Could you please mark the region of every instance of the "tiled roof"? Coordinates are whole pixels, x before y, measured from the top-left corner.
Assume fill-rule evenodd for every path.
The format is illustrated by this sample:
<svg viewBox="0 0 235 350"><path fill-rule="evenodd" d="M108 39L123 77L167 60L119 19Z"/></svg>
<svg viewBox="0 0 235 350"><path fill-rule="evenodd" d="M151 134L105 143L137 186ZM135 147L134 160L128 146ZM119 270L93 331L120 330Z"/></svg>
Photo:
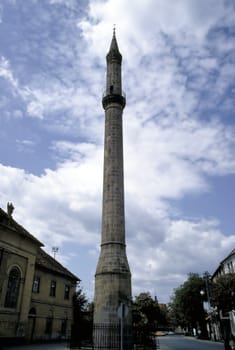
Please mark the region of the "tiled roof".
<svg viewBox="0 0 235 350"><path fill-rule="evenodd" d="M25 237L33 241L40 246L44 246L44 244L42 243L25 229L24 227L19 224L10 216L2 209L0 207L0 225L3 226L4 226L11 230L16 232Z"/></svg>
<svg viewBox="0 0 235 350"><path fill-rule="evenodd" d="M81 281L80 280L77 276L73 274L56 260L39 247L38 253L36 259L36 265L39 268L45 269L54 272L52 273L57 273L64 276L77 281Z"/></svg>
<svg viewBox="0 0 235 350"><path fill-rule="evenodd" d="M31 240L33 241L39 246L38 251L36 258L36 265L39 267L52 271L61 275L63 275L71 279L78 281L80 280L76 275L72 274L69 270L64 267L57 261L40 248L41 247L45 245L42 243L31 234L22 226L17 223L14 219L3 210L0 207L0 226L5 227L11 230L16 232L24 237L26 237Z"/></svg>

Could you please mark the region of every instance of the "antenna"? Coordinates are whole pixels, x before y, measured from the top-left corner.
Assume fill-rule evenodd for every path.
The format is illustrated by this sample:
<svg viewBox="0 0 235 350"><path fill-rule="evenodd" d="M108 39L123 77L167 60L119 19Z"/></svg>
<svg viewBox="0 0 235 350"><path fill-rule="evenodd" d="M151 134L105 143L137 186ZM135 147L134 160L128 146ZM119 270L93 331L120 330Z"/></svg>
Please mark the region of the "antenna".
<svg viewBox="0 0 235 350"><path fill-rule="evenodd" d="M52 251L54 254L54 260L56 256L57 251L58 253L59 247L52 247Z"/></svg>

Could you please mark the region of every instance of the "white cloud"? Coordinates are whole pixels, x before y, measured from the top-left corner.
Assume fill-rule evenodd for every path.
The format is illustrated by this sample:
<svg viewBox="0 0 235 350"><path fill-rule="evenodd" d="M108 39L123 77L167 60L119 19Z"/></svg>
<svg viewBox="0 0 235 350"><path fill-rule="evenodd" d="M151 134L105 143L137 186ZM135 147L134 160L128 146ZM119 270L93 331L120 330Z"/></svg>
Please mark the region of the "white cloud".
<svg viewBox="0 0 235 350"><path fill-rule="evenodd" d="M17 139L16 141L17 149L20 152L34 153L33 152L35 145L35 141L27 139L22 139L24 140Z"/></svg>
<svg viewBox="0 0 235 350"><path fill-rule="evenodd" d="M127 192L134 193L137 198L149 206L155 199L172 198L179 198L188 193L208 191L209 182L207 180L207 175L220 175L234 173L235 169L235 165L233 157L234 149L234 130L228 127L226 128L220 123L215 121L209 122L202 122L195 119L178 120L174 121L171 117L170 120L161 120L144 124L126 121L127 125L125 135L125 155Z"/></svg>
<svg viewBox="0 0 235 350"><path fill-rule="evenodd" d="M158 229L156 225L155 237L156 241L154 245L153 240L153 235L151 235L150 242L148 235L137 236L128 249L131 266L134 266L133 273L134 291L137 295L142 290L150 290L152 295L156 294L161 296L161 301L167 302L169 297L169 286L173 285L176 287L184 281L189 272L194 272L203 273L206 268L213 272L218 265L218 256L221 260L228 253L235 243L235 236L225 237L219 229L216 221L203 219L197 222L182 220L175 220L166 222L164 240L160 242L158 240ZM140 246L141 248L141 259L140 256Z"/></svg>
<svg viewBox="0 0 235 350"><path fill-rule="evenodd" d="M100 213L100 206L102 169L98 166L101 161L101 154L100 149L93 149L93 153L87 146L86 158L80 162L74 162L68 161L64 163L55 171L47 169L44 174L39 177L27 174L22 170L1 166L1 193L2 201L13 201L16 209L15 212L16 218L29 230L34 231L37 226L37 237L48 244L53 241L56 236L56 241L61 244L65 241L75 241L79 239L80 244L91 243L95 234L99 231L92 222ZM58 217L60 217L60 223L58 223ZM85 148L82 144L80 149ZM90 218L93 213L94 219Z"/></svg>
<svg viewBox="0 0 235 350"><path fill-rule="evenodd" d="M16 79L15 79L11 70L10 67L9 61L3 56L2 55L0 62L0 77L4 78L16 89L18 87L18 83Z"/></svg>

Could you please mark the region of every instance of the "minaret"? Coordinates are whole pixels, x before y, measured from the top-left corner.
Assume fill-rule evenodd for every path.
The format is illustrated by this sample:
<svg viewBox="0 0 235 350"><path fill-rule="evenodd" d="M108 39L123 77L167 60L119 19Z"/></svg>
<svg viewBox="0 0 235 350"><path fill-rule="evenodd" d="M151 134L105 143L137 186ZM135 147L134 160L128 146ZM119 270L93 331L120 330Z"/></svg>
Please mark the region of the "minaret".
<svg viewBox="0 0 235 350"><path fill-rule="evenodd" d="M125 331L131 327L132 318L131 315L131 275L126 254L125 231L124 194L123 162L122 114L126 101L122 91L121 67L122 57L119 51L114 29L113 35L109 51L106 57L107 67L106 90L102 100L102 104L105 111L105 129L104 162L103 189L102 233L100 257L97 266L95 278L94 323L94 341L95 349L102 347L104 350L113 348L115 341L120 342L119 326L121 319L121 324L124 329L124 345L123 349L129 349L129 343Z"/></svg>

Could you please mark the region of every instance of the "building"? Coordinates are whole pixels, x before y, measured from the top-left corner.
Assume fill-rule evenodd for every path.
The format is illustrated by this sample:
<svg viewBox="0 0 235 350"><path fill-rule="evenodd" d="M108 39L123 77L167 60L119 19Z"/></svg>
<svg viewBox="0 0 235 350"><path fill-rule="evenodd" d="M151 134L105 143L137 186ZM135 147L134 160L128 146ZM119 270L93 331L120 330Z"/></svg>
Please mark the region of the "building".
<svg viewBox="0 0 235 350"><path fill-rule="evenodd" d="M13 205L8 203L8 210L6 212L0 208L0 343L8 341L34 341L56 339L69 337L73 320L73 306L72 297L75 292L77 283L80 279L73 274L45 252L42 248L43 244L12 218Z"/></svg>
<svg viewBox="0 0 235 350"><path fill-rule="evenodd" d="M132 324L131 309L131 275L126 253L125 230L124 197L123 156L122 115L126 101L125 96L122 91L122 84L121 69L122 57L119 51L114 29L112 40L109 51L106 57L107 66L106 79L106 90L102 99L102 103L105 113L104 167L103 190L102 225L101 250L97 266L95 277L94 322L94 348L106 350L119 346L121 337L123 348L127 350L131 347L130 340L130 329Z"/></svg>
<svg viewBox="0 0 235 350"><path fill-rule="evenodd" d="M213 340L223 340L228 342L232 339L229 340L231 331L229 313L217 307L211 307L210 302L208 304L206 323L207 321L208 336ZM212 275L210 279L212 283L216 283L219 277L228 274L235 274L235 248L221 261L215 271ZM208 288L207 295L210 300L210 291ZM230 301L226 300L227 307ZM231 291L231 298L233 298L232 295L233 291Z"/></svg>
<svg viewBox="0 0 235 350"><path fill-rule="evenodd" d="M211 278L213 282L214 281L215 282L218 277L225 274L230 273L235 273L235 249L233 249L219 264L219 265L213 274Z"/></svg>

